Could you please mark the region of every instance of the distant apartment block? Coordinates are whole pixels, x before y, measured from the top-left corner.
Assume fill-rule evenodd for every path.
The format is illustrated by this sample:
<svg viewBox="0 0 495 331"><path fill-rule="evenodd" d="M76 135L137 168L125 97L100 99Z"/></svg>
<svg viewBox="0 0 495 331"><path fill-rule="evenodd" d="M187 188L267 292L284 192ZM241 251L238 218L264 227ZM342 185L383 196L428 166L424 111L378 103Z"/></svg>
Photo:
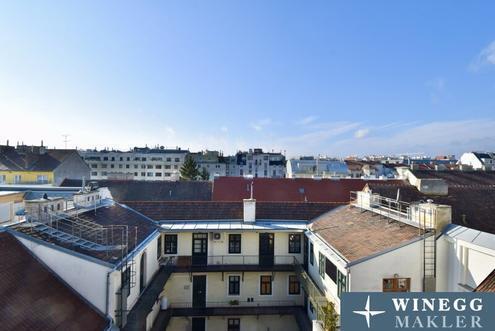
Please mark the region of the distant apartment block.
<svg viewBox="0 0 495 331"><path fill-rule="evenodd" d="M240 151L232 156L224 156L220 153L216 151L210 151L194 153L191 154L197 163L200 170L205 169L208 173L211 181L214 177L225 176L239 177L248 176L264 178L281 178L285 177L285 157L282 153L270 152L264 152L262 149L256 148L245 151Z"/></svg>
<svg viewBox="0 0 495 331"><path fill-rule="evenodd" d="M495 171L495 153L491 152L466 152L460 157L459 162L460 165L469 166L474 170Z"/></svg>
<svg viewBox="0 0 495 331"><path fill-rule="evenodd" d="M347 165L344 161L336 159L315 157L310 156L306 157L301 157L298 159L292 159L287 161L287 178L344 178L349 176L349 170Z"/></svg>
<svg viewBox="0 0 495 331"><path fill-rule="evenodd" d="M180 175L180 169L184 162L186 156L189 152L180 148L172 149L166 149L162 147L152 148L145 147L141 148L136 147L130 151L88 150L79 152L91 170L91 179L98 180L104 179L161 181L168 180L178 180Z"/></svg>
<svg viewBox="0 0 495 331"><path fill-rule="evenodd" d="M47 149L41 142L41 146L29 146L25 145L9 146L8 141L6 145L0 145L0 184L48 184L59 185L65 179L76 179L89 178L90 172L88 167L79 155L76 150L68 149Z"/></svg>

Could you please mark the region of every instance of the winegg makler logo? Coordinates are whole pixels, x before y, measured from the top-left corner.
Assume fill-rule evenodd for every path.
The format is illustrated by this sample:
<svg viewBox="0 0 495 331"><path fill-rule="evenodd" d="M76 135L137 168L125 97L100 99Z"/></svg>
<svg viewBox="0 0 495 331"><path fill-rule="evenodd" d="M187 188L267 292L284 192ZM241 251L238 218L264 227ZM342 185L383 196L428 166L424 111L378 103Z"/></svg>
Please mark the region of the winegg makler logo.
<svg viewBox="0 0 495 331"><path fill-rule="evenodd" d="M361 315L363 315L366 319L367 325L369 329L370 327L370 317L373 316L385 313L385 311L371 311L370 308L370 296L368 296L367 299L364 311L353 311L353 313Z"/></svg>
<svg viewBox="0 0 495 331"><path fill-rule="evenodd" d="M344 293L341 304L341 331L377 330L384 331L388 330L417 329L458 330L462 329L493 330L495 326L495 314L489 312L495 311L495 295L488 293L438 293Z"/></svg>

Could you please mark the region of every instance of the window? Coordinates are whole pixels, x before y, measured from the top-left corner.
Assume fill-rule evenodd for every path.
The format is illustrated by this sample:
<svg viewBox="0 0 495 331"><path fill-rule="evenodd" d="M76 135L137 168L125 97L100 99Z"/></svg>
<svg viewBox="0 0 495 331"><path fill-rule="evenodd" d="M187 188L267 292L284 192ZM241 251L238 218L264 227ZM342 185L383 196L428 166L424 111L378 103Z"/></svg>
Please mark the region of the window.
<svg viewBox="0 0 495 331"><path fill-rule="evenodd" d="M123 157L120 157L119 160L122 161L123 161Z"/></svg>
<svg viewBox="0 0 495 331"><path fill-rule="evenodd" d="M171 166L169 165L165 165L165 169L171 169Z"/></svg>
<svg viewBox="0 0 495 331"><path fill-rule="evenodd" d="M160 235L157 240L157 259L161 259L160 258L162 254L162 236Z"/></svg>
<svg viewBox="0 0 495 331"><path fill-rule="evenodd" d="M171 162L171 158L169 157L167 158L166 159L167 162Z"/></svg>
<svg viewBox="0 0 495 331"><path fill-rule="evenodd" d="M299 295L300 293L300 284L298 279L296 275L289 275L289 294L292 295Z"/></svg>
<svg viewBox="0 0 495 331"><path fill-rule="evenodd" d="M91 164L91 168L97 168L97 164Z"/></svg>
<svg viewBox="0 0 495 331"><path fill-rule="evenodd" d="M141 172L141 176L144 176L142 177L146 176L146 173L145 172Z"/></svg>
<svg viewBox="0 0 495 331"><path fill-rule="evenodd" d="M326 259L325 264L325 273L332 279L334 283L337 283L337 268L330 260Z"/></svg>
<svg viewBox="0 0 495 331"><path fill-rule="evenodd" d="M236 254L241 253L241 234L229 234L229 254Z"/></svg>
<svg viewBox="0 0 495 331"><path fill-rule="evenodd" d="M136 164L134 164L134 169L138 169L138 165Z"/></svg>
<svg viewBox="0 0 495 331"><path fill-rule="evenodd" d="M103 164L102 163L101 168L105 168L106 169L107 168L107 164Z"/></svg>
<svg viewBox="0 0 495 331"><path fill-rule="evenodd" d="M113 169L114 168L114 164L111 164L110 167L111 168Z"/></svg>
<svg viewBox="0 0 495 331"><path fill-rule="evenodd" d="M127 297L129 296L130 292L130 281L131 271L130 267L129 267L122 271L121 275L121 279L122 289L127 289Z"/></svg>
<svg viewBox="0 0 495 331"><path fill-rule="evenodd" d="M319 273L320 275L324 280L325 276L325 259L326 259L324 255L320 252L319 255Z"/></svg>
<svg viewBox="0 0 495 331"><path fill-rule="evenodd" d="M339 271L337 271L337 281L338 297L340 298L342 293L345 292L346 292L346 276Z"/></svg>
<svg viewBox="0 0 495 331"><path fill-rule="evenodd" d="M156 165L155 168L158 169L162 169L162 165Z"/></svg>
<svg viewBox="0 0 495 331"><path fill-rule="evenodd" d="M228 326L227 331L240 331L240 319L238 318L229 318L228 321Z"/></svg>
<svg viewBox="0 0 495 331"><path fill-rule="evenodd" d="M410 290L410 278L387 278L383 279L383 292L409 292Z"/></svg>
<svg viewBox="0 0 495 331"><path fill-rule="evenodd" d="M103 157L104 162L105 161L108 161L108 157Z"/></svg>
<svg viewBox="0 0 495 331"><path fill-rule="evenodd" d="M171 175L171 173L167 172L165 173L164 174L165 177L170 177Z"/></svg>
<svg viewBox="0 0 495 331"><path fill-rule="evenodd" d="M119 169L122 169L123 167L123 165L121 164L119 164Z"/></svg>
<svg viewBox="0 0 495 331"><path fill-rule="evenodd" d="M231 295L240 295L240 276L236 276L229 276L229 283L228 294Z"/></svg>
<svg viewBox="0 0 495 331"><path fill-rule="evenodd" d="M314 247L313 243L310 243L310 264L313 265L314 265Z"/></svg>
<svg viewBox="0 0 495 331"><path fill-rule="evenodd" d="M101 175L103 176L107 176L107 171L102 171Z"/></svg>
<svg viewBox="0 0 495 331"><path fill-rule="evenodd" d="M291 233L293 234L289 234L289 253L301 253L301 234L295 234Z"/></svg>
<svg viewBox="0 0 495 331"><path fill-rule="evenodd" d="M260 276L260 295L271 295L272 293L272 276Z"/></svg>
<svg viewBox="0 0 495 331"><path fill-rule="evenodd" d="M177 235L175 234L167 234L163 237L165 237L165 254L177 254Z"/></svg>
<svg viewBox="0 0 495 331"><path fill-rule="evenodd" d="M161 177L162 175L162 173L158 172L156 172L155 175L157 177Z"/></svg>
<svg viewBox="0 0 495 331"><path fill-rule="evenodd" d="M175 158L175 162L180 162L180 158Z"/></svg>
<svg viewBox="0 0 495 331"><path fill-rule="evenodd" d="M128 165L127 163L125 167L127 168L125 169L127 169L131 168L130 167L129 163Z"/></svg>
<svg viewBox="0 0 495 331"><path fill-rule="evenodd" d="M153 165L149 164L147 165L147 169L153 169Z"/></svg>

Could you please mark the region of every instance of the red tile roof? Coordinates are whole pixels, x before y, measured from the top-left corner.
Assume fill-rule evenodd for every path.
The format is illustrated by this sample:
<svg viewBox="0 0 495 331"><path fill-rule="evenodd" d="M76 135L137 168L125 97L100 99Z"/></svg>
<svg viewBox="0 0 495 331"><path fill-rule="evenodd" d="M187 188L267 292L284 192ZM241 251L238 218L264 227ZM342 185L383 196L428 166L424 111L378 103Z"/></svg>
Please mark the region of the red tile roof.
<svg viewBox="0 0 495 331"><path fill-rule="evenodd" d="M475 292L495 292L495 268L480 284L474 291Z"/></svg>
<svg viewBox="0 0 495 331"><path fill-rule="evenodd" d="M208 220L239 219L243 219L243 203L234 201L192 201L188 202L170 201L163 201L161 202L127 202L128 206L156 221L173 220ZM323 214L341 205L334 203L289 202L256 202L256 219L285 220L310 220Z"/></svg>
<svg viewBox="0 0 495 331"><path fill-rule="evenodd" d="M1 263L0 274L0 317L1 329L5 331L14 330L85 330L105 330L107 323L104 317L91 307L72 290L61 281L47 268L43 265L12 235L3 231L0 235L0 259Z"/></svg>
<svg viewBox="0 0 495 331"><path fill-rule="evenodd" d="M329 244L337 250L350 262L397 247L418 237L419 235L418 229L408 225L387 220L374 213L349 206L344 206L320 217L310 224L310 229L317 234Z"/></svg>
<svg viewBox="0 0 495 331"><path fill-rule="evenodd" d="M239 201L250 197L250 186L253 181L253 186L254 198L258 201L298 201L321 202L328 202L349 203L350 191L357 191L362 190L367 183L379 181L377 180L347 179L320 179L320 180L300 178L295 179L279 178L257 178L251 179L240 177L220 177L215 179L213 186L213 201ZM394 180L386 180L387 183L402 182Z"/></svg>

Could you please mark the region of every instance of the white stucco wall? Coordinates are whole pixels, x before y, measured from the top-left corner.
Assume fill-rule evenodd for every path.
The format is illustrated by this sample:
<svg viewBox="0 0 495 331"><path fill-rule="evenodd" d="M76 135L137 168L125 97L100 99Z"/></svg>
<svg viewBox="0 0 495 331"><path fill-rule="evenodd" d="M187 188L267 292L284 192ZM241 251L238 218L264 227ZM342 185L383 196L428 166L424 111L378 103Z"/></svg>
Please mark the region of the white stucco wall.
<svg viewBox="0 0 495 331"><path fill-rule="evenodd" d="M438 274L438 291L448 291L453 292L466 291L470 291L478 286L488 275L495 267L495 250L490 249L472 244L462 240L454 239L443 236L437 240L437 247L442 248L438 250L439 257Z"/></svg>
<svg viewBox="0 0 495 331"><path fill-rule="evenodd" d="M91 303L104 314L106 309L106 280L107 274L111 269L107 267L70 254L66 253L18 236L19 241L44 263L73 288L83 297Z"/></svg>
<svg viewBox="0 0 495 331"><path fill-rule="evenodd" d="M422 271L423 267L422 252L422 241L416 242L370 259L350 267L350 275L351 281L350 292L382 292L383 288L383 278L393 278L396 273L401 278L411 278L411 292L421 292L423 287L423 280Z"/></svg>

